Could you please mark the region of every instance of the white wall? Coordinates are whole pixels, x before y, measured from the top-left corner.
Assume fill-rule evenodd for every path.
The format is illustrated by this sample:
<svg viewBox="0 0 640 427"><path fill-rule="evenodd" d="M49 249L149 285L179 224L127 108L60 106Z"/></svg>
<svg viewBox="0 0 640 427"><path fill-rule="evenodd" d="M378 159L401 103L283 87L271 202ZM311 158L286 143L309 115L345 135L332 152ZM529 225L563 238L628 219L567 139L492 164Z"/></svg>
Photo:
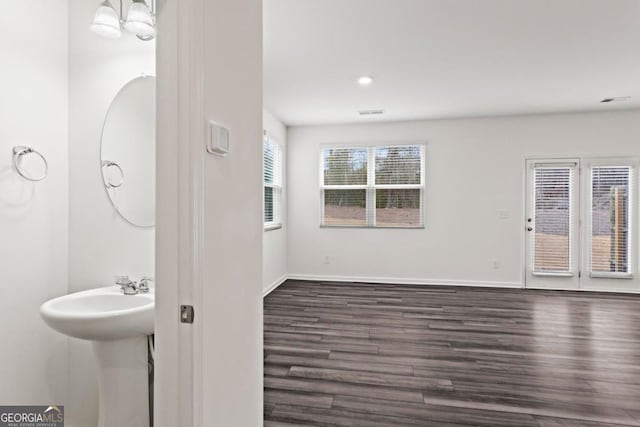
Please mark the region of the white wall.
<svg viewBox="0 0 640 427"><path fill-rule="evenodd" d="M50 329L40 318L39 307L46 300L67 293L67 233L68 227L67 120L67 5L65 0L23 0L15 2L4 2L0 16L0 129L0 270L3 282L0 288L0 339L2 347L0 354L0 404L67 404L67 339ZM14 145L32 146L43 154L49 162L49 175L43 182L27 183L11 167L11 150Z"/></svg>
<svg viewBox="0 0 640 427"><path fill-rule="evenodd" d="M262 286L262 2L258 0L165 0L160 6L158 59L159 74L158 167L158 175L156 325L156 420L158 427L197 425L236 427L261 427L263 409ZM206 120L214 120L230 129L230 151L225 157L206 154ZM193 304L196 320L190 325L178 324L175 315L178 304Z"/></svg>
<svg viewBox="0 0 640 427"><path fill-rule="evenodd" d="M457 120L424 121L355 125L304 127L289 128L288 163L289 212L288 265L290 276L307 278L375 280L395 282L471 284L480 283L509 286L523 285L524 233L524 164L527 157L545 156L572 157L640 155L640 111L612 113L566 114ZM425 230L319 228L319 148L322 143L390 143L426 141ZM499 219L498 210L508 210L510 219ZM493 269L493 260L497 260L501 268ZM326 255L331 263L324 264Z"/></svg>
<svg viewBox="0 0 640 427"><path fill-rule="evenodd" d="M281 146L282 150L282 155L283 175L282 180L283 186L281 203L282 207L282 227L277 229L269 230L264 230L263 243L263 288L264 292L268 292L281 283L286 279L287 269L287 185L286 166L287 128L274 116L268 110L263 110L263 126L270 138Z"/></svg>
<svg viewBox="0 0 640 427"><path fill-rule="evenodd" d="M120 39L109 40L92 33L89 28L99 1L69 0L69 219L69 293L112 284L114 275L127 274L133 276L154 275L154 230L135 228L121 219L111 206L103 187L100 164L100 145L103 122L111 102L123 85L141 74L155 75L155 42L142 42L126 32ZM75 427L97 425L97 390L94 360L89 343L71 339L70 406L67 410L70 426Z"/></svg>
<svg viewBox="0 0 640 427"><path fill-rule="evenodd" d="M203 234L204 256L207 261L203 266L202 300L196 302L196 308L202 315L202 360L201 371L202 390L202 415L205 426L246 427L261 426L263 409L262 292L263 187L262 112L262 0L205 0L204 5L204 97L204 116L229 126L231 133L231 147L228 157L205 156L204 169L205 194L203 202L204 215ZM220 58L225 58L225 67L220 67Z"/></svg>

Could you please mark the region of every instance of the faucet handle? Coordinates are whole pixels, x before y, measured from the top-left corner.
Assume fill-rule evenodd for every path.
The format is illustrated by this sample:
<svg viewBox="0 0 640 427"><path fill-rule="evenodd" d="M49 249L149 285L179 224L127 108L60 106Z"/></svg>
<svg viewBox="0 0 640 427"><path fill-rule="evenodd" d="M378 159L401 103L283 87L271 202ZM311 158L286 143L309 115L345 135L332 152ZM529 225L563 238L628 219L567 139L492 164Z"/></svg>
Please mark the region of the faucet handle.
<svg viewBox="0 0 640 427"><path fill-rule="evenodd" d="M124 286L129 284L132 282L131 281L128 275L121 275L119 276L115 276L115 283L120 286Z"/></svg>
<svg viewBox="0 0 640 427"><path fill-rule="evenodd" d="M143 276L140 281L138 288L138 291L142 293L148 293L150 289L149 288L149 282L153 282L153 277Z"/></svg>

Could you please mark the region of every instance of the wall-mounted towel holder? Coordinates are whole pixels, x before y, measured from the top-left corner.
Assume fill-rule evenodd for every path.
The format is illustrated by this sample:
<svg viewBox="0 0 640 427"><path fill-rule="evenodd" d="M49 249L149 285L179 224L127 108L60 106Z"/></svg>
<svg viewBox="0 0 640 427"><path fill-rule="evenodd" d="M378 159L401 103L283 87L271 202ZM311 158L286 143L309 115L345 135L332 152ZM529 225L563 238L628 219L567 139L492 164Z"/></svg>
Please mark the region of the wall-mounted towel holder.
<svg viewBox="0 0 640 427"><path fill-rule="evenodd" d="M13 165L18 174L25 179L31 181L35 182L43 180L47 176L48 172L48 163L46 159L42 154L31 147L21 146L14 146L13 149ZM30 175L22 169L22 161L23 157L30 154L37 155L42 161L44 166L44 170L41 176L32 176Z"/></svg>
<svg viewBox="0 0 640 427"><path fill-rule="evenodd" d="M124 182L124 172L121 166L117 163L113 161L107 160L102 161L103 175L107 169L111 167L117 169L120 175L120 181L115 183L111 182L105 175L104 183L105 181L105 186L109 189L119 188Z"/></svg>

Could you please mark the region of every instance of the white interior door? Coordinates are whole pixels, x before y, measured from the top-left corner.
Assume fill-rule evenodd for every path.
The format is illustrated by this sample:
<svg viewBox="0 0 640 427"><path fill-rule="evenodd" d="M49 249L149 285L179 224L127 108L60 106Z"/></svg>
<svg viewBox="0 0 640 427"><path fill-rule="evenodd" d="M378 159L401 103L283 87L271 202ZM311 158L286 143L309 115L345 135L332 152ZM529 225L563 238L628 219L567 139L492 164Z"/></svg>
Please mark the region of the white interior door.
<svg viewBox="0 0 640 427"><path fill-rule="evenodd" d="M575 289L579 287L580 272L579 268L580 244L578 205L579 193L578 189L579 161L575 159L563 159L559 160L527 160L527 217L525 225L526 241L526 286L537 288Z"/></svg>

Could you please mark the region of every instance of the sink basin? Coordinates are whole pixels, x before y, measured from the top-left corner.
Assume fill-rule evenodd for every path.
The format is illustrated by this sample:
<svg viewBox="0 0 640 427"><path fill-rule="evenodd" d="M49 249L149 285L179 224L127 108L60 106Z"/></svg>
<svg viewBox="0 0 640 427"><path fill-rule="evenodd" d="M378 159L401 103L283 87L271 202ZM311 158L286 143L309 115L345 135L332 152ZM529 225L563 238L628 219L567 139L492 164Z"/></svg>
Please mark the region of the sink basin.
<svg viewBox="0 0 640 427"><path fill-rule="evenodd" d="M124 295L118 285L70 294L45 302L40 308L41 316L49 326L59 332L72 337L88 340L100 341L121 339L153 334L154 328L154 296L153 291L146 294Z"/></svg>

